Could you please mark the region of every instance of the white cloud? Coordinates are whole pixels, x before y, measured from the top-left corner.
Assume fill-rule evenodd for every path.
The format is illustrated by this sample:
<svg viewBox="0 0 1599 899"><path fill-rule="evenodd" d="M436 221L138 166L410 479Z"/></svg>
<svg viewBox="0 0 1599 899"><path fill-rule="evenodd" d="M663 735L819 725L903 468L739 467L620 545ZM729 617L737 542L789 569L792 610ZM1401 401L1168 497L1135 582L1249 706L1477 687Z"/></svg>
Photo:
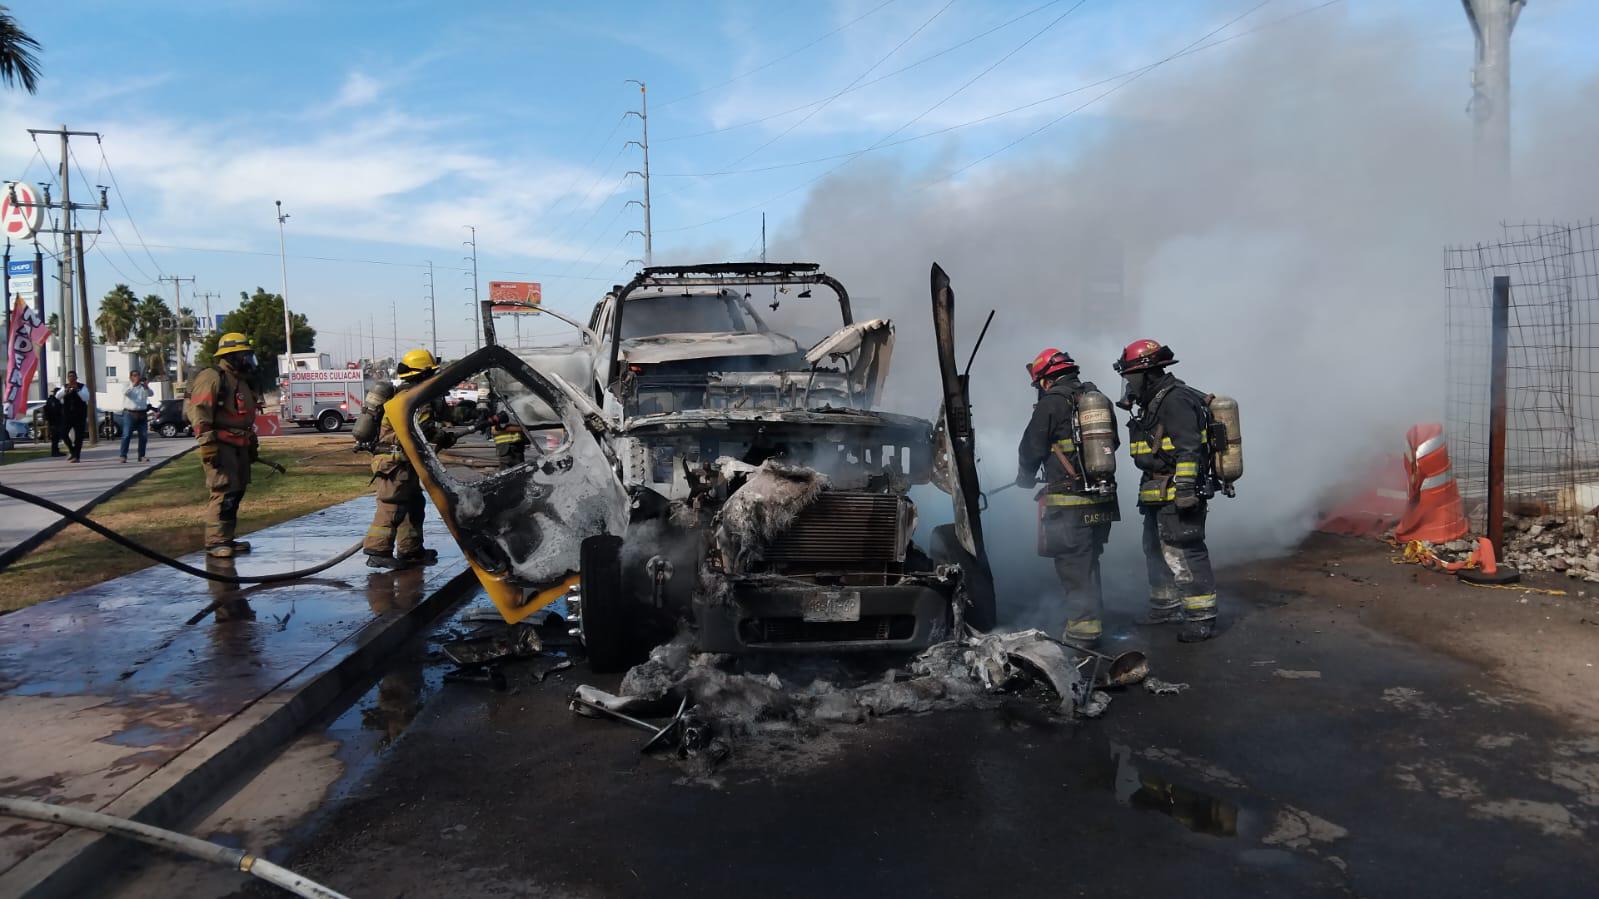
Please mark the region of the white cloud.
<svg viewBox="0 0 1599 899"><path fill-rule="evenodd" d="M348 74L337 95L331 104L331 109L347 109L369 105L378 99L384 92L386 85L378 79L361 71L353 71Z"/></svg>

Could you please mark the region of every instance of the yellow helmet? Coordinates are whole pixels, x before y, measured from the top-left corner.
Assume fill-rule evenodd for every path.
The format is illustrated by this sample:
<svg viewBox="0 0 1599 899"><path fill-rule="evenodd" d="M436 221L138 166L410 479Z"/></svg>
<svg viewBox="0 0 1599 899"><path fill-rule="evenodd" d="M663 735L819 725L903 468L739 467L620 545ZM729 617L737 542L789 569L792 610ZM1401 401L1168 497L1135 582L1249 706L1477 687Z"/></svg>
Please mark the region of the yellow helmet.
<svg viewBox="0 0 1599 899"><path fill-rule="evenodd" d="M431 375L438 364L437 360L427 349L418 348L409 351L404 354L396 367L396 373L399 378L407 381Z"/></svg>
<svg viewBox="0 0 1599 899"><path fill-rule="evenodd" d="M244 334L237 332L230 332L223 335L219 340L216 348L212 354L213 358L219 358L225 355L240 352L249 352L253 350L248 339Z"/></svg>

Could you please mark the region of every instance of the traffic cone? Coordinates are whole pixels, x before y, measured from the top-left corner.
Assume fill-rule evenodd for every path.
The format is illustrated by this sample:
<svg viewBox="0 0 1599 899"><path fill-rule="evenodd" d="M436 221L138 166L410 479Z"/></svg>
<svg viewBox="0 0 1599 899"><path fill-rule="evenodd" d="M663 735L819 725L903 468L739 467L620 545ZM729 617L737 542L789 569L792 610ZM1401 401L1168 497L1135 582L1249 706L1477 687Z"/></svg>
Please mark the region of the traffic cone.
<svg viewBox="0 0 1599 899"><path fill-rule="evenodd" d="M1406 511L1396 528L1395 537L1399 542L1422 541L1437 544L1459 539L1468 532L1468 524L1464 515L1463 505L1450 463L1442 426L1438 424L1421 424L1407 430L1408 450L1403 460L1408 478L1408 494Z"/></svg>

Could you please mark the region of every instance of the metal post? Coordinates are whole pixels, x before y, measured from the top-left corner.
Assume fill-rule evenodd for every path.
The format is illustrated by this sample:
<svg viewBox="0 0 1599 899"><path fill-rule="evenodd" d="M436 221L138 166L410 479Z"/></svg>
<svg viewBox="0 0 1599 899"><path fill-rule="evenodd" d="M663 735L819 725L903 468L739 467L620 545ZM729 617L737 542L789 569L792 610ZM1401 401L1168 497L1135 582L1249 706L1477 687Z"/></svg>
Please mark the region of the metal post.
<svg viewBox="0 0 1599 899"><path fill-rule="evenodd" d="M478 271L477 248L475 236L475 226L467 226L471 233L471 239L465 243L471 247L472 279L471 291L473 296L472 307L474 314L474 332L475 348L482 348L483 327L480 309L478 282Z"/></svg>
<svg viewBox="0 0 1599 899"><path fill-rule="evenodd" d="M97 403L98 381L98 368L93 351L93 343L88 303L82 231L72 233L73 251L76 263L78 300L82 319L81 340L86 375L85 384L89 390L88 413L90 425L88 439L90 447L98 445L98 414Z"/></svg>
<svg viewBox="0 0 1599 899"><path fill-rule="evenodd" d="M292 369L292 321L287 303L287 288L286 257L284 231L284 224L290 216L282 212L282 205L280 200L275 202L277 211L277 222L279 226L280 244L281 296L284 316L285 334L285 356L289 357L287 369L280 364L280 370L286 371Z"/></svg>
<svg viewBox="0 0 1599 899"><path fill-rule="evenodd" d="M1488 476L1488 490L1486 524L1487 535L1494 548L1496 558L1503 558L1503 523L1504 515L1507 415L1507 379L1510 277L1501 275L1494 278L1493 287Z"/></svg>
<svg viewBox="0 0 1599 899"><path fill-rule="evenodd" d="M71 247L67 240L62 241L59 259L60 298L63 356L63 378L66 371L75 369L73 299L72 292L73 272ZM67 125L63 124L60 131L60 163L59 178L62 191L61 202L62 218L61 233L66 236L71 234L73 213L70 195L70 167Z"/></svg>
<svg viewBox="0 0 1599 899"><path fill-rule="evenodd" d="M1510 156L1510 39L1515 24L1525 4L1525 0L1461 0L1476 38L1475 63L1472 72L1473 96L1470 107L1474 123L1475 151L1478 176L1486 199L1492 204L1489 211L1495 214L1501 213L1509 199L1511 175Z"/></svg>
<svg viewBox="0 0 1599 899"><path fill-rule="evenodd" d="M641 122L641 141L628 141L627 144L636 144L641 148L642 160L641 171L627 173L640 175L643 189L643 199L641 205L643 217L644 265L647 267L653 265L653 256L650 179L647 101L647 87L644 81L629 78L625 83L637 84L640 88L641 106L639 111L629 111L623 115L637 115Z"/></svg>
<svg viewBox="0 0 1599 899"><path fill-rule="evenodd" d="M428 264L428 279L430 310L430 330L433 354L436 360L439 355L436 312L436 301L433 263L429 259Z"/></svg>

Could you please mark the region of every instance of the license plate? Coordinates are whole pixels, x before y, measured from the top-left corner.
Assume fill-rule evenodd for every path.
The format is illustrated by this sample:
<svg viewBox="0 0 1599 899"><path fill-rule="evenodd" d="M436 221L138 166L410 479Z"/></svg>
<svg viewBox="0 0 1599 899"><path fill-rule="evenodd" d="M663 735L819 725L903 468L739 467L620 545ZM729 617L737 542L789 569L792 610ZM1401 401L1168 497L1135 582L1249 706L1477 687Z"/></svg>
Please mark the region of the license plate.
<svg viewBox="0 0 1599 899"><path fill-rule="evenodd" d="M861 597L859 591L833 591L806 595L802 599L802 617L804 621L815 622L840 622L859 621L861 617Z"/></svg>

